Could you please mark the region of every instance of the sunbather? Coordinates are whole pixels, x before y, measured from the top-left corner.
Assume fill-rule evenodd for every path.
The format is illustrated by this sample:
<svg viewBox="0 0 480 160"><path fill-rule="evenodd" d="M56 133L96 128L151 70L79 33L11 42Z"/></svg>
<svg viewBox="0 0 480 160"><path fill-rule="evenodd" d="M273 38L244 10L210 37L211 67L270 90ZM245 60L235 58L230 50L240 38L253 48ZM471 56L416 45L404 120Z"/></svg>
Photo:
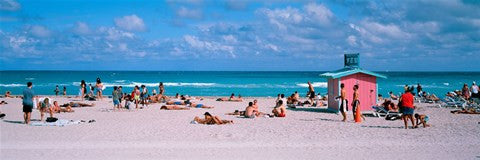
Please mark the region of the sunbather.
<svg viewBox="0 0 480 160"><path fill-rule="evenodd" d="M224 115L235 115L244 116L245 115L245 111L243 111L235 110L235 111L231 113L227 113Z"/></svg>
<svg viewBox="0 0 480 160"><path fill-rule="evenodd" d="M284 105L283 106L283 101L281 100L279 100L276 105L272 111L272 114L273 112L274 116L279 117L285 117L286 115L286 109Z"/></svg>
<svg viewBox="0 0 480 160"><path fill-rule="evenodd" d="M186 105L187 104L186 101L169 101L165 103L168 105Z"/></svg>
<svg viewBox="0 0 480 160"><path fill-rule="evenodd" d="M205 118L203 119L198 117L198 116L194 118L194 121L200 124L206 124L211 125L215 124L219 125L224 124L229 124L234 122L231 120L221 120L220 117L216 116L212 116L209 112L205 112L204 114Z"/></svg>
<svg viewBox="0 0 480 160"><path fill-rule="evenodd" d="M456 114L480 114L480 112L477 112L474 108L471 108L467 109L457 110L451 111L451 113Z"/></svg>
<svg viewBox="0 0 480 160"><path fill-rule="evenodd" d="M62 107L68 107L66 106L75 107L92 107L96 105L93 103L90 104L78 102L70 102L62 105L60 106Z"/></svg>
<svg viewBox="0 0 480 160"><path fill-rule="evenodd" d="M424 128L429 127L431 126L428 124L427 123L429 119L430 118L426 115L422 114L415 114L416 123L416 127L417 127L421 124L423 124L423 126Z"/></svg>
<svg viewBox="0 0 480 160"><path fill-rule="evenodd" d="M176 105L164 105L159 109L164 110L188 110L191 108L185 107L184 107Z"/></svg>
<svg viewBox="0 0 480 160"><path fill-rule="evenodd" d="M217 101L232 101L239 102L243 101L243 99L240 94L237 99L236 97L235 99L235 95L233 92L229 98L218 98Z"/></svg>
<svg viewBox="0 0 480 160"><path fill-rule="evenodd" d="M389 94L391 99L394 100L398 100L398 96L392 93L394 92L390 91Z"/></svg>
<svg viewBox="0 0 480 160"><path fill-rule="evenodd" d="M54 101L53 104L53 110L55 113L66 112L74 112L74 110L69 106L67 106L63 108L59 106L57 101Z"/></svg>
<svg viewBox="0 0 480 160"><path fill-rule="evenodd" d="M249 102L248 106L246 107L244 116L247 118L255 118L257 114L256 113L257 111L253 105L253 102Z"/></svg>
<svg viewBox="0 0 480 160"><path fill-rule="evenodd" d="M215 108L212 106L208 106L203 104L199 104L197 103L191 102L189 106L193 108L208 108L206 109Z"/></svg>

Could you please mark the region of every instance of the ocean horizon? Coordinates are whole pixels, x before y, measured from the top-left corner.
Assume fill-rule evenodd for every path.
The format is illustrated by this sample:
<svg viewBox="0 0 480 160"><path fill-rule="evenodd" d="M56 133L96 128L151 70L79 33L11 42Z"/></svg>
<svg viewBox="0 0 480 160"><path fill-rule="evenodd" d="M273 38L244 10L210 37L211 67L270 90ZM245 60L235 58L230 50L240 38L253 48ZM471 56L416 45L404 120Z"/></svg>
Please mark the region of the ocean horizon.
<svg viewBox="0 0 480 160"><path fill-rule="evenodd" d="M103 95L110 95L114 86L122 86L125 92L131 92L134 86L146 85L151 95L154 88L158 91L158 86L159 82L163 82L166 89L166 95L172 96L178 93L183 95L200 96L228 96L232 93L248 97L275 97L278 93L283 93L288 96L297 90L302 96L307 92L307 82L311 81L316 91L324 95L327 93L327 83L325 78L318 76L327 71L68 71L62 70L58 71L52 70L21 70L17 71L0 71L0 93L4 93L8 91L15 95L19 95L29 81L33 82L35 93L41 95L55 95L53 91L57 84L61 91L65 85L67 89L67 95L78 95L80 81L85 80L87 84L95 85L95 81L97 77L101 78L103 83L106 87ZM420 83L426 92L442 97L449 91L458 90L466 83L469 85L474 81L480 80L480 72L456 72L452 71L444 72L437 71L427 72L425 71L419 72L391 71L387 72L379 72L381 74L387 76L387 79L378 78L379 95L388 96L388 92L392 91L397 94L403 92L403 86L406 84L411 86Z"/></svg>

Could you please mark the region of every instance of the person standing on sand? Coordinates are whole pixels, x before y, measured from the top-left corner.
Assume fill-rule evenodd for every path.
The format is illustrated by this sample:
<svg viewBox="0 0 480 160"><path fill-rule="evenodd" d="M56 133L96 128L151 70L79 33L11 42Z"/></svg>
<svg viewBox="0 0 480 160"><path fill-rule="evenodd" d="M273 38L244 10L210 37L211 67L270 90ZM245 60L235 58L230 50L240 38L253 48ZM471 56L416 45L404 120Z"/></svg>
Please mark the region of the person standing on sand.
<svg viewBox="0 0 480 160"><path fill-rule="evenodd" d="M28 82L27 84L27 88L23 90L23 100L22 102L23 106L24 118L25 124L29 124L30 123L31 113L33 108L33 104L34 92L32 89L33 85L32 82Z"/></svg>
<svg viewBox="0 0 480 160"><path fill-rule="evenodd" d="M472 93L471 97L474 98L480 98L479 87L477 86L475 80L472 84L471 88L470 86L471 95Z"/></svg>
<svg viewBox="0 0 480 160"><path fill-rule="evenodd" d="M420 94L423 90L422 91L422 87L419 82L418 84L417 82L417 89L416 87L417 91L417 95L421 95Z"/></svg>
<svg viewBox="0 0 480 160"><path fill-rule="evenodd" d="M347 114L346 116L348 109L348 101L346 99L346 91L344 87L344 85L342 82L340 86L341 88L341 94L340 96L341 100L340 111L343 117L343 120L341 121L346 122L347 120Z"/></svg>
<svg viewBox="0 0 480 160"><path fill-rule="evenodd" d="M399 101L401 105L402 114L402 118L404 121L405 129L409 128L408 127L407 123L409 118L411 120L413 128L417 127L416 126L414 122L415 120L413 116L414 112L414 98L410 91L411 90L406 90L404 94L401 96Z"/></svg>
<svg viewBox="0 0 480 160"><path fill-rule="evenodd" d="M308 81L309 90L309 94L308 97L309 95L310 104L313 105L314 103L315 93L314 88L310 81Z"/></svg>
<svg viewBox="0 0 480 160"><path fill-rule="evenodd" d="M67 90L65 85L63 88L63 96L66 96L67 94Z"/></svg>
<svg viewBox="0 0 480 160"><path fill-rule="evenodd" d="M80 94L81 98L79 99L83 101L85 97L86 91L87 93L86 87L87 87L85 82L86 81L82 80L81 79L80 90L81 96Z"/></svg>
<svg viewBox="0 0 480 160"><path fill-rule="evenodd" d="M58 85L56 85L56 89L54 91L56 96L58 96L58 94L60 91Z"/></svg>
<svg viewBox="0 0 480 160"><path fill-rule="evenodd" d="M465 83L462 89L462 95L465 100L469 100L470 98L470 91L467 83Z"/></svg>
<svg viewBox="0 0 480 160"><path fill-rule="evenodd" d="M353 90L354 90L353 97L352 106L352 110L355 122L358 123L362 122L361 121L360 117L362 116L361 113L360 108L359 104L360 105L358 89L359 87L358 85L354 85Z"/></svg>
<svg viewBox="0 0 480 160"><path fill-rule="evenodd" d="M164 95L165 90L164 87L163 82L160 82L159 85L159 93L160 95Z"/></svg>
<svg viewBox="0 0 480 160"><path fill-rule="evenodd" d="M103 85L100 78L97 78L96 81L96 86L95 86L97 90L97 95L100 100L102 100L103 96L102 98Z"/></svg>
<svg viewBox="0 0 480 160"><path fill-rule="evenodd" d="M120 106L119 97L118 91L117 88L118 90L117 86L114 86L113 88L112 95L112 99L114 107L113 106L113 111L115 111L115 108L119 108L117 109L120 110Z"/></svg>

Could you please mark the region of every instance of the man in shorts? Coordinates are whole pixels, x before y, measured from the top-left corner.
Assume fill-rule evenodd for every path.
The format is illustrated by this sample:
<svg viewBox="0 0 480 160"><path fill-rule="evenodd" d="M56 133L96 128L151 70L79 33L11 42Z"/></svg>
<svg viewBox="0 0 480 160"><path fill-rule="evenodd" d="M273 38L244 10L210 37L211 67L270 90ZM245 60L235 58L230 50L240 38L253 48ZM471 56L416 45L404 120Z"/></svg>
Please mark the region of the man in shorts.
<svg viewBox="0 0 480 160"><path fill-rule="evenodd" d="M32 82L28 82L27 84L27 88L23 90L23 100L22 102L23 106L24 118L25 124L29 124L30 122L31 114L33 107L33 103L34 93L32 89L33 85Z"/></svg>

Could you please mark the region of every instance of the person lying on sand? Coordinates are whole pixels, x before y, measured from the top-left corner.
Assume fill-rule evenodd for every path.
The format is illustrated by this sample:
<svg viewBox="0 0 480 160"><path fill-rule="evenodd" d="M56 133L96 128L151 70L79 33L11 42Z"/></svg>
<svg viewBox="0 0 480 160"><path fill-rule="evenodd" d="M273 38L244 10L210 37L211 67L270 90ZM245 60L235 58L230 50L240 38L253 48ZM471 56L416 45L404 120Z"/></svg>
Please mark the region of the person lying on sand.
<svg viewBox="0 0 480 160"><path fill-rule="evenodd" d="M62 105L60 106L62 107L68 107L66 106L75 107L92 107L96 105L94 103L90 104L78 102L70 102Z"/></svg>
<svg viewBox="0 0 480 160"><path fill-rule="evenodd" d="M235 110L235 111L231 113L227 113L224 115L235 115L244 116L245 115L245 111L243 111Z"/></svg>
<svg viewBox="0 0 480 160"><path fill-rule="evenodd" d="M11 96L11 92L10 91L6 91L5 96L5 98L16 98L13 96Z"/></svg>
<svg viewBox="0 0 480 160"><path fill-rule="evenodd" d="M187 101L169 101L165 103L168 105L184 105L189 104L185 102Z"/></svg>
<svg viewBox="0 0 480 160"><path fill-rule="evenodd" d="M273 112L274 116L279 117L285 117L286 115L286 109L284 105L283 106L283 101L281 100L279 101L278 101L276 105L272 111L272 114Z"/></svg>
<svg viewBox="0 0 480 160"><path fill-rule="evenodd" d="M431 126L428 124L427 123L429 119L429 117L427 115L423 114L415 114L416 124L417 129L419 125L422 124L423 124L423 126L424 128L429 127Z"/></svg>
<svg viewBox="0 0 480 160"><path fill-rule="evenodd" d="M471 108L467 109L457 110L451 111L451 113L456 114L480 114L480 112L477 112L474 108Z"/></svg>
<svg viewBox="0 0 480 160"><path fill-rule="evenodd" d="M74 112L74 110L69 106L67 106L63 108L59 106L57 101L54 101L53 104L53 112L57 113L64 112Z"/></svg>
<svg viewBox="0 0 480 160"><path fill-rule="evenodd" d="M233 121L231 120L222 120L217 116L212 116L209 112L205 112L204 114L205 118L204 119L200 118L197 115L194 119L194 122L201 124L206 124L211 125L215 124L219 125L226 124L233 124Z"/></svg>
<svg viewBox="0 0 480 160"><path fill-rule="evenodd" d="M240 94L237 99L236 97L235 99L235 96L233 92L229 98L218 98L217 101L227 101L242 102L243 100L243 99Z"/></svg>
<svg viewBox="0 0 480 160"><path fill-rule="evenodd" d="M428 100L435 101L440 101L440 97L439 99L435 94L430 94L432 95L426 95L426 99Z"/></svg>
<svg viewBox="0 0 480 160"><path fill-rule="evenodd" d="M215 108L212 106L208 106L203 104L199 104L192 102L191 102L189 106L189 107L196 108L207 108L205 109Z"/></svg>
<svg viewBox="0 0 480 160"><path fill-rule="evenodd" d="M176 105L164 105L159 109L164 110L188 110L191 108L185 107L184 107Z"/></svg>
<svg viewBox="0 0 480 160"><path fill-rule="evenodd" d="M9 104L5 101L1 101L0 104L0 105L7 104Z"/></svg>

